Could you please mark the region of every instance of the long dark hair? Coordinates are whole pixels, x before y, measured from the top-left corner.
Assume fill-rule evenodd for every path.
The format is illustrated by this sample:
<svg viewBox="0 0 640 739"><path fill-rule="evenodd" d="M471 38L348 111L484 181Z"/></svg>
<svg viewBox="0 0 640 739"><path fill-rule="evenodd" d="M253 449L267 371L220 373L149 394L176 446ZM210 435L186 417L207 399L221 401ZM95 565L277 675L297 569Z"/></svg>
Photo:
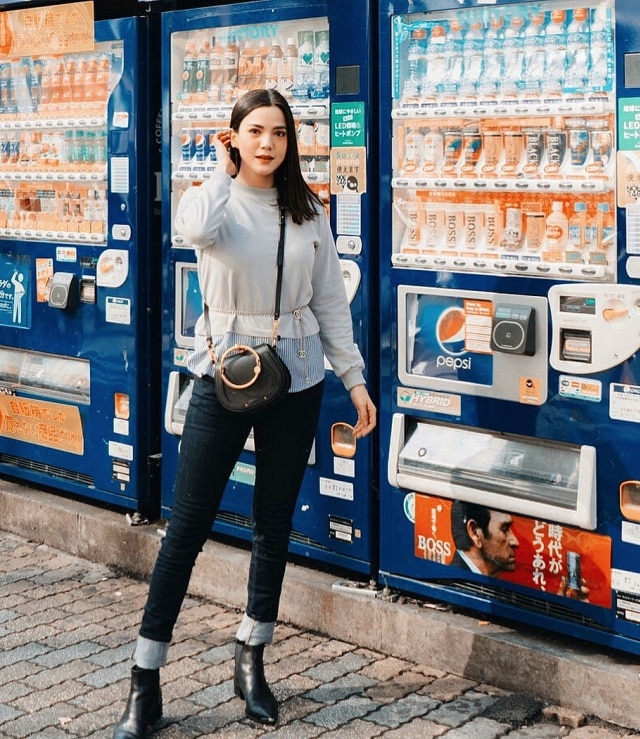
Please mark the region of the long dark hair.
<svg viewBox="0 0 640 739"><path fill-rule="evenodd" d="M274 90L259 89L246 92L236 102L231 113L230 126L233 131L238 133L241 122L251 112L257 108L275 106L283 112L287 135L287 149L284 160L275 173L275 183L278 193L278 200L291 214L294 222L300 224L305 220L312 220L323 211L323 202L309 187L303 178L300 166L295 123L291 109L285 98L278 92ZM231 159L239 172L241 161L238 149L231 147L230 152Z"/></svg>

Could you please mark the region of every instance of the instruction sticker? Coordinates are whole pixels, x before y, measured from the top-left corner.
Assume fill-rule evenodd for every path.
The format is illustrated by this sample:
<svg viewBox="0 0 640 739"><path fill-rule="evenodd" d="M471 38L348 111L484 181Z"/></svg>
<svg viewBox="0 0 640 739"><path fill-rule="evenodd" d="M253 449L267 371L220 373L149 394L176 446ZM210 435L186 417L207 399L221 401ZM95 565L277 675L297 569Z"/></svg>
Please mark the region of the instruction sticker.
<svg viewBox="0 0 640 739"><path fill-rule="evenodd" d="M609 414L612 419L640 423L640 386L635 386L617 383L610 384L610 401Z"/></svg>
<svg viewBox="0 0 640 739"><path fill-rule="evenodd" d="M564 398L569 398L594 402L600 402L602 399L602 384L599 380L587 379L580 377L561 375L559 379L559 395Z"/></svg>
<svg viewBox="0 0 640 739"><path fill-rule="evenodd" d="M110 323L114 323L126 325L130 325L131 321L131 300L126 298L106 297L106 321Z"/></svg>
<svg viewBox="0 0 640 739"><path fill-rule="evenodd" d="M321 477L319 481L319 491L321 495L352 501L354 500L354 487L352 483L344 482Z"/></svg>

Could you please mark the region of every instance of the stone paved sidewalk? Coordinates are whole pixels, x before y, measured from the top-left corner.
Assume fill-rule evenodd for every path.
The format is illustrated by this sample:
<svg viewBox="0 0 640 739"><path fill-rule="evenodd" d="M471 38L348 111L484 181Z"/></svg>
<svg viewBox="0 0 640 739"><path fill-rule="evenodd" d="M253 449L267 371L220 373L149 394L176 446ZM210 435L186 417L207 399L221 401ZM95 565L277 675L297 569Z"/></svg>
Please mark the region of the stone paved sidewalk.
<svg viewBox="0 0 640 739"><path fill-rule="evenodd" d="M259 726L244 717L244 704L232 694L233 639L241 614L236 610L188 597L182 610L168 664L162 671L164 717L152 735L160 739L207 737L321 737L406 737L460 739L548 739L567 736L573 739L606 739L638 733L556 707L545 705L529 696L509 693L493 687L287 625L278 625L274 644L265 651L266 675L280 704L281 717L277 728ZM146 584L106 567L0 531L0 738L110 737L125 704L133 645L147 589Z"/></svg>

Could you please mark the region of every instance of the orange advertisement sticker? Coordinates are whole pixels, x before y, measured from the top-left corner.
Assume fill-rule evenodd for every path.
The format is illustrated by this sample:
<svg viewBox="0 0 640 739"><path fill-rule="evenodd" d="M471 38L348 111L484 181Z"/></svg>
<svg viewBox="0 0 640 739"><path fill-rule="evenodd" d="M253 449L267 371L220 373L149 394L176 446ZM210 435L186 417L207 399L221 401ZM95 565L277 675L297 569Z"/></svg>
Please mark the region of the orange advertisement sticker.
<svg viewBox="0 0 640 739"><path fill-rule="evenodd" d="M0 436L14 439L78 455L84 455L84 441L82 425L79 411L77 407L45 401L0 394Z"/></svg>
<svg viewBox="0 0 640 739"><path fill-rule="evenodd" d="M34 57L41 55L61 54L90 51L94 50L94 2L75 2L65 4L0 12L0 59L25 56Z"/></svg>
<svg viewBox="0 0 640 739"><path fill-rule="evenodd" d="M610 609L612 603L611 580L611 539L605 536L555 523L533 519L488 508L481 505L415 494L415 530L414 553L416 557L482 574L538 591L585 602Z"/></svg>

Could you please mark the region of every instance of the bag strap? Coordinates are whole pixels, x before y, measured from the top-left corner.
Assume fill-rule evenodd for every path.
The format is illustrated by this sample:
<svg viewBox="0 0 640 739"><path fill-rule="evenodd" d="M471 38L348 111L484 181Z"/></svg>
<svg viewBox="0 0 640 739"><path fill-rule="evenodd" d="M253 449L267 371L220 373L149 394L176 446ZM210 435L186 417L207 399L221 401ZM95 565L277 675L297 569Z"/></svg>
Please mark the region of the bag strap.
<svg viewBox="0 0 640 739"><path fill-rule="evenodd" d="M285 230L286 214L284 206L279 205L279 238L277 256L276 262L277 266L276 290L274 312L274 318L271 339L271 344L274 349L280 337L278 333L280 314L280 309L284 255ZM204 301L204 320L207 337L206 341L209 353L214 364L217 362L211 334L208 305Z"/></svg>

